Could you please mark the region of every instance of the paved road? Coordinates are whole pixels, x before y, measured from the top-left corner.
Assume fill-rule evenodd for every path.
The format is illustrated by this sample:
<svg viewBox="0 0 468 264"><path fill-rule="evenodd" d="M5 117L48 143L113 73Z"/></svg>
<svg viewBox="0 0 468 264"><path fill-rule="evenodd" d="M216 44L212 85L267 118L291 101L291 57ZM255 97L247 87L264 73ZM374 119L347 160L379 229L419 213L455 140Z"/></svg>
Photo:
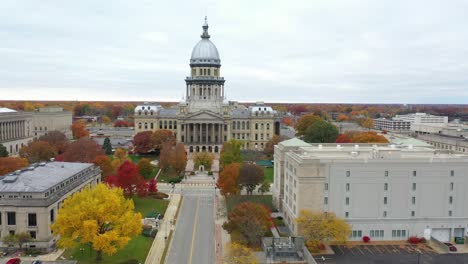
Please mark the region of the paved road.
<svg viewBox="0 0 468 264"><path fill-rule="evenodd" d="M214 207L213 192L198 190L191 192L185 192L181 207L179 213L175 233L173 237L171 246L165 263L172 264L206 264L215 262L214 227Z"/></svg>

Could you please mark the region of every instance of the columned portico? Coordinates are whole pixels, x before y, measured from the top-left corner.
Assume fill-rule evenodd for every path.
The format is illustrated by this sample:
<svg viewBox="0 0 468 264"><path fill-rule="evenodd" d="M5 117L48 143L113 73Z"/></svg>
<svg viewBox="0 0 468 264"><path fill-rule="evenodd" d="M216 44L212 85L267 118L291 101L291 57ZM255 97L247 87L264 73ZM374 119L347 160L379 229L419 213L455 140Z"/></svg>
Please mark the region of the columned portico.
<svg viewBox="0 0 468 264"><path fill-rule="evenodd" d="M189 152L197 152L201 151L214 152L219 152L220 149L223 143L223 129L224 123L217 121L190 121L183 124L183 142L186 146Z"/></svg>

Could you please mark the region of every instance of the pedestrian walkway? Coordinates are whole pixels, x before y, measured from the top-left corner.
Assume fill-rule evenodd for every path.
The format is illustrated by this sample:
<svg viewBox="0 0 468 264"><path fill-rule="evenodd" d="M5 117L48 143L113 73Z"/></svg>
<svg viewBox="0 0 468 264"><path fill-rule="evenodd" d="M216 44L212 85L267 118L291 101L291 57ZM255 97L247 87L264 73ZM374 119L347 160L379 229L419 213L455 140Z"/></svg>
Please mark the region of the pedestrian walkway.
<svg viewBox="0 0 468 264"><path fill-rule="evenodd" d="M164 217L160 225L160 227L149 252L146 259L145 264L158 264L163 263L162 257L163 257L164 250L168 241L171 230L173 230L173 225L179 205L180 207L181 195L179 194L170 194L170 201L167 209L164 215Z"/></svg>
<svg viewBox="0 0 468 264"><path fill-rule="evenodd" d="M224 196L217 194L215 200L216 215L215 220L215 231L216 253L216 264L220 264L224 263L224 258L227 251L227 247L230 242L230 236L227 231L222 228L223 223L228 221L225 200Z"/></svg>

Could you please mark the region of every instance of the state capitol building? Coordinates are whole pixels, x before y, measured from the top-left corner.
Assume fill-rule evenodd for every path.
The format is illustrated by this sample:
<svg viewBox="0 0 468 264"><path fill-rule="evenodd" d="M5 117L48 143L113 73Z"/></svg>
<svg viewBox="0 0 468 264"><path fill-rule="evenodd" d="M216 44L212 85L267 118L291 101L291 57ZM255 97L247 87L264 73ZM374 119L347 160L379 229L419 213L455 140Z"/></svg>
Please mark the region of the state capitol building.
<svg viewBox="0 0 468 264"><path fill-rule="evenodd" d="M208 30L208 25L205 18L201 39L193 48L190 60L190 76L185 78L186 86L186 95L184 100L174 107L164 109L160 104L146 103L135 108L135 133L163 129L171 130L175 134L177 142L184 143L189 152L199 152L204 151L216 153L220 151L223 143L232 139L243 141L243 149L262 150L273 135L279 135L280 121L276 111L260 102L248 107L232 101L227 101L225 97L225 81L220 72L221 62L217 47L211 42Z"/></svg>

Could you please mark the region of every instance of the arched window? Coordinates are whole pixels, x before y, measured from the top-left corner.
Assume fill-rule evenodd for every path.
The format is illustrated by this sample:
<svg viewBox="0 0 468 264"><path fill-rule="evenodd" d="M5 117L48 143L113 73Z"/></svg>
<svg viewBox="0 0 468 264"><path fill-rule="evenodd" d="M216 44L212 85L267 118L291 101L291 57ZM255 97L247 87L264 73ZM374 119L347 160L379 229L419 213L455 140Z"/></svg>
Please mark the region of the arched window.
<svg viewBox="0 0 468 264"><path fill-rule="evenodd" d="M140 111L137 113L140 115L143 113Z"/></svg>
<svg viewBox="0 0 468 264"><path fill-rule="evenodd" d="M142 123L140 121L138 124L138 128L141 129L142 127Z"/></svg>
<svg viewBox="0 0 468 264"><path fill-rule="evenodd" d="M150 114L153 115L153 110L151 110Z"/></svg>
<svg viewBox="0 0 468 264"><path fill-rule="evenodd" d="M242 129L245 129L245 121L242 121Z"/></svg>
<svg viewBox="0 0 468 264"><path fill-rule="evenodd" d="M164 120L164 129L167 129L167 120Z"/></svg>
<svg viewBox="0 0 468 264"><path fill-rule="evenodd" d="M176 129L177 129L177 121L174 121L173 128Z"/></svg>
<svg viewBox="0 0 468 264"><path fill-rule="evenodd" d="M255 129L258 130L258 123L255 123Z"/></svg>
<svg viewBox="0 0 468 264"><path fill-rule="evenodd" d="M147 129L148 129L148 126L146 121L144 124L144 128Z"/></svg>
<svg viewBox="0 0 468 264"><path fill-rule="evenodd" d="M266 129L269 130L270 128L269 123L266 124Z"/></svg>
<svg viewBox="0 0 468 264"><path fill-rule="evenodd" d="M161 121L159 121L159 129L162 129L163 127L163 122Z"/></svg>
<svg viewBox="0 0 468 264"><path fill-rule="evenodd" d="M169 129L172 129L172 120L170 120L169 123Z"/></svg>

